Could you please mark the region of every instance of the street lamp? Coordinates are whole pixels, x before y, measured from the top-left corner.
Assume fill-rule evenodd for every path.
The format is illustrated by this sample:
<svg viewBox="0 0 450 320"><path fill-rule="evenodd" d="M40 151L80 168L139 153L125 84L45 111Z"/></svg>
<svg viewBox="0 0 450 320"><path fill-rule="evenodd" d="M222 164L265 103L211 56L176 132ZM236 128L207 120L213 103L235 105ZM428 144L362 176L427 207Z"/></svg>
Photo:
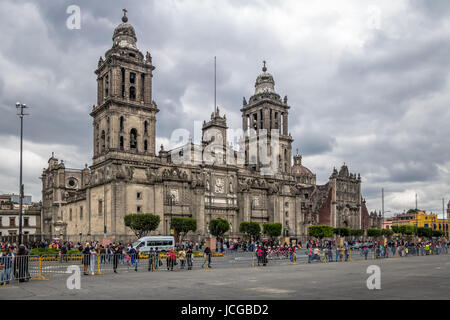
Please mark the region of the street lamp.
<svg viewBox="0 0 450 320"><path fill-rule="evenodd" d="M169 206L170 204L170 223L169 234L172 227L172 218L173 214L172 209L173 211L172 207L175 201L175 195L173 194L168 194L167 197L167 201Z"/></svg>
<svg viewBox="0 0 450 320"><path fill-rule="evenodd" d="M24 104L22 104L19 102L16 103L16 109L20 109L20 113L18 115L20 119L20 171L19 175L20 175L19 181L20 179L19 192L19 245L22 244L23 237L22 222L23 200L24 194L24 187L22 182L22 178L23 156L23 117L28 114L24 114L23 110L28 107Z"/></svg>

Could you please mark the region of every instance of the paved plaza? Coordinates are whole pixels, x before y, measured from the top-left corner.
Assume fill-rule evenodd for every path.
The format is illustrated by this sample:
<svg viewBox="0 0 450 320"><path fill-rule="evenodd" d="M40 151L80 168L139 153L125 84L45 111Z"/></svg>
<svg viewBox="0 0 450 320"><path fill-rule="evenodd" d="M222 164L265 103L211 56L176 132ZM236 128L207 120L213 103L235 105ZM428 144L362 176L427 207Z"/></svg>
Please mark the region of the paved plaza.
<svg viewBox="0 0 450 320"><path fill-rule="evenodd" d="M34 281L19 284L15 283L0 288L0 299L171 299L238 299L243 300L252 299L449 299L448 289L450 285L450 255L429 256L360 261L345 263L321 263L307 264L301 263L294 265L280 264L264 267L253 268L247 267L219 268L207 270L202 269L168 272L124 271L117 274L111 273L95 276L81 276L81 290L68 290L66 286L67 275L55 275L48 281ZM381 290L367 290L366 282L370 275L366 273L367 267L374 264L381 268Z"/></svg>

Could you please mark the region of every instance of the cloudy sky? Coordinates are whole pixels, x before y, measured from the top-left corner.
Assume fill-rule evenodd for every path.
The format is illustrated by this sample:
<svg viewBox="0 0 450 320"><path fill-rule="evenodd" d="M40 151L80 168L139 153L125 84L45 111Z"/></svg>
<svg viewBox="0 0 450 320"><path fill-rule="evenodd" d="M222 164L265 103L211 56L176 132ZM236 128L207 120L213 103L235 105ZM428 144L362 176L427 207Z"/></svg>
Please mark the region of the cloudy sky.
<svg viewBox="0 0 450 320"><path fill-rule="evenodd" d="M277 93L289 96L290 112L289 129L294 139L293 149L299 149L305 165L317 174L318 183L326 183L334 167L338 168L345 162L351 171L362 175L364 193L370 210L381 210L381 188L385 189L385 209L388 215L413 207L417 192L420 208L442 213L442 198L450 199L450 90L448 61L450 57L450 4L449 0L343 1L330 0L312 1L287 0L279 1L248 0L120 1L109 2L99 1L36 1L2 0L0 18L0 192L10 193L18 191L19 124L14 104L19 101L31 107L25 120L24 161L24 180L26 192L36 200L41 200L40 175L52 152L70 168L81 168L92 162L92 120L89 113L96 100L95 70L99 57L111 47L113 30L121 22L122 8L127 7L129 22L135 27L140 51L151 52L156 69L154 73L154 98L160 110L157 120L157 145L168 145L171 132L179 127L192 130L194 121L203 120L211 113L213 104L213 57L217 56L217 98L232 128L239 128L242 98L251 96L264 59L275 79ZM81 30L71 30L66 27L67 9L73 3L81 8Z"/></svg>

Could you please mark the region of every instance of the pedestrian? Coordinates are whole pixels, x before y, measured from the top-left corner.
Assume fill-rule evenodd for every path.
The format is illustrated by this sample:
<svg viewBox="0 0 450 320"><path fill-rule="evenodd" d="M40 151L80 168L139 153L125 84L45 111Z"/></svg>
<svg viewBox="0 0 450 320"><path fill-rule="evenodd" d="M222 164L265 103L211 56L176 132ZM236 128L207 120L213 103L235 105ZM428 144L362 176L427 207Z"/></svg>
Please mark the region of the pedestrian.
<svg viewBox="0 0 450 320"><path fill-rule="evenodd" d="M134 250L136 251L135 254L135 272L139 271L138 270L138 266L140 258L140 248L138 247Z"/></svg>
<svg viewBox="0 0 450 320"><path fill-rule="evenodd" d="M168 271L173 271L174 266L176 263L176 256L173 249L172 248L170 252L168 252L166 260L167 268Z"/></svg>
<svg viewBox="0 0 450 320"><path fill-rule="evenodd" d="M19 282L26 282L29 280L28 265L28 259L27 250L23 244L21 244L14 258L14 274L16 279L19 279Z"/></svg>
<svg viewBox="0 0 450 320"><path fill-rule="evenodd" d="M211 251L209 247L206 247L204 251L204 261L202 265L202 269L207 263L207 267L211 268Z"/></svg>
<svg viewBox="0 0 450 320"><path fill-rule="evenodd" d="M182 247L180 251L178 253L178 257L180 261L180 269L184 269L185 265L186 253L184 249L184 247Z"/></svg>
<svg viewBox="0 0 450 320"><path fill-rule="evenodd" d="M90 244L88 243L86 243L82 250L83 258L84 274L84 275L88 275L88 270L90 262Z"/></svg>
<svg viewBox="0 0 450 320"><path fill-rule="evenodd" d="M7 284L8 284L11 279L11 271L13 263L13 256L12 251L13 251L12 247L5 248L5 252L2 252L0 259L0 268L1 274L0 285Z"/></svg>
<svg viewBox="0 0 450 320"><path fill-rule="evenodd" d="M311 263L313 256L313 251L312 247L308 244L308 248L306 254L307 252L308 258L308 263Z"/></svg>
<svg viewBox="0 0 450 320"><path fill-rule="evenodd" d="M162 266L162 262L160 260L160 252L157 246L155 249L155 269L158 269L161 264Z"/></svg>
<svg viewBox="0 0 450 320"><path fill-rule="evenodd" d="M91 275L94 275L94 270L97 257L98 254L97 251L94 246L91 246L89 251L90 255L90 269Z"/></svg>
<svg viewBox="0 0 450 320"><path fill-rule="evenodd" d="M117 269L120 257L121 257L121 250L119 245L115 245L113 248L113 269L114 273L117 273Z"/></svg>
<svg viewBox="0 0 450 320"><path fill-rule="evenodd" d="M188 270L192 270L193 262L193 254L192 247L189 247L186 253L187 262L188 266Z"/></svg>

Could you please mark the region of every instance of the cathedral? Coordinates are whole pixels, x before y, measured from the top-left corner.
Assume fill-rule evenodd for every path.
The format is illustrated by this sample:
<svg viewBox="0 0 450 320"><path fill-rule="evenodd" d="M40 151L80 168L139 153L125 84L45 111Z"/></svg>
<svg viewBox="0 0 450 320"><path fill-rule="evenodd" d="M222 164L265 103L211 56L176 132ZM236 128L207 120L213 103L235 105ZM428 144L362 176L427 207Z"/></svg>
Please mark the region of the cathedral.
<svg viewBox="0 0 450 320"><path fill-rule="evenodd" d="M157 115L160 110L152 97L152 84L155 67L149 52L144 55L136 46L136 34L124 11L122 22L114 30L112 47L99 59L97 69L97 104L93 106L90 114L93 120L93 163L83 169L69 169L52 154L42 174L42 229L44 235L76 241L107 238L113 241L134 241L134 235L124 224L124 216L133 213L152 213L160 216L160 225L153 235L169 235L172 217L189 217L197 219L197 231L189 236L193 239L199 240L209 236L209 221L220 217L229 221L230 229L226 236L230 238L242 237L238 230L241 222L252 221L260 223L277 222L282 224L283 235L305 241L308 227L317 224L364 229L377 225L381 220L377 214L369 214L362 196L360 175L350 173L345 163L339 170L334 169L326 185L316 185L316 175L303 165L301 154L292 155L292 137L289 132L288 119L289 110L288 99L276 93L274 79L265 65L256 80L254 94L242 103L242 130L244 134L240 140L240 153L233 149L227 138L227 118L216 108L208 121L203 121L201 143L195 144L191 141L174 150L166 150L161 145L157 153L155 144ZM264 162L259 153L261 148L272 160ZM267 171L267 163L275 168L275 172ZM195 160L182 161L188 155ZM260 138L263 131L268 141Z"/></svg>

